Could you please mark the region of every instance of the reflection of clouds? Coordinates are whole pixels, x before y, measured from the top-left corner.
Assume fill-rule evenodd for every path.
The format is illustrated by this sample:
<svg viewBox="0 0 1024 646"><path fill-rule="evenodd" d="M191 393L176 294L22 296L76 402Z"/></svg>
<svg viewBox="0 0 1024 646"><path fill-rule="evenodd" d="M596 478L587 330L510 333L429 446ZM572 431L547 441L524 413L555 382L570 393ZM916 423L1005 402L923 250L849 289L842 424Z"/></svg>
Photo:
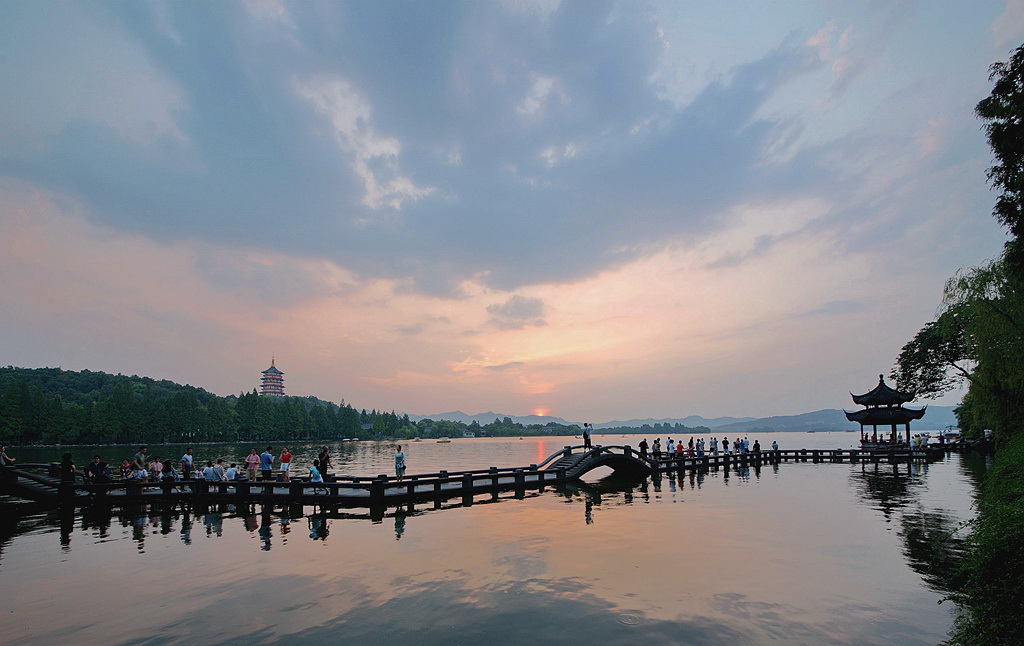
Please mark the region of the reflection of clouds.
<svg viewBox="0 0 1024 646"><path fill-rule="evenodd" d="M736 643L744 634L727 625L728 619L696 618L673 621L645 618L641 611L631 611L640 621L620 622L623 611L593 594L587 586L574 579L529 579L470 590L455 582L439 582L417 594L396 596L381 603L367 600L347 613L320 624L278 636L293 641L344 641L350 643L401 643L432 644L469 643L510 644L555 642L632 644L671 643L709 644Z"/></svg>
<svg viewBox="0 0 1024 646"><path fill-rule="evenodd" d="M544 575L548 570L545 550L549 543L548 539L537 537L524 541L506 542L496 544L491 564L500 569L508 576L516 579L520 579Z"/></svg>

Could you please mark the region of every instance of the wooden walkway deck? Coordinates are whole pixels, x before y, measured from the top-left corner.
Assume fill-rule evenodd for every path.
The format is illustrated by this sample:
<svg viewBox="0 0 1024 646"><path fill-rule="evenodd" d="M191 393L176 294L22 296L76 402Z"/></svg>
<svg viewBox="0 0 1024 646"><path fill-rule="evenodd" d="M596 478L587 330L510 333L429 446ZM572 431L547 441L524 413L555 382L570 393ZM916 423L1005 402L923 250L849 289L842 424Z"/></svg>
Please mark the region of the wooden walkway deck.
<svg viewBox="0 0 1024 646"><path fill-rule="evenodd" d="M591 470L604 466L621 473L643 477L655 472L741 468L788 462L902 462L941 459L943 450L922 451L896 450L877 451L845 450L786 450L739 454L710 454L699 457L673 456L656 460L628 446L597 446L586 450L581 446L565 446L541 463L526 466L408 475L401 481L385 474L369 477L336 476L323 483L310 483L307 478L293 477L290 482L258 481L209 482L204 480L145 482L131 480L99 484L86 482L62 483L54 475L54 465L38 464L0 467L0 491L24 498L59 505L81 506L100 501L110 504L133 504L153 502L248 502L289 505L314 504L353 507L383 508L405 504L461 498L470 503L475 495L511 491L542 490L578 479Z"/></svg>

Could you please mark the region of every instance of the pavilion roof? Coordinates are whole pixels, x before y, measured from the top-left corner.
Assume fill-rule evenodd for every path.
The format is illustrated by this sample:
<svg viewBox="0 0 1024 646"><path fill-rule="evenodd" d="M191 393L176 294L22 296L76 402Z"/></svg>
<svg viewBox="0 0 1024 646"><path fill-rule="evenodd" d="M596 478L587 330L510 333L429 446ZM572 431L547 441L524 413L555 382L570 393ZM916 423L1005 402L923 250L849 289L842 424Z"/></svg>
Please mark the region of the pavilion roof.
<svg viewBox="0 0 1024 646"><path fill-rule="evenodd" d="M870 408L853 412L844 411L848 420L865 425L871 425L886 426L896 424L906 424L913 420L921 419L924 415L927 407L920 409L909 409L898 406L894 407Z"/></svg>
<svg viewBox="0 0 1024 646"><path fill-rule="evenodd" d="M915 393L908 393L896 390L885 384L883 375L879 375L879 383L874 389L861 395L855 395L851 393L853 400L856 404L867 406L897 406L904 403L912 401L915 397Z"/></svg>

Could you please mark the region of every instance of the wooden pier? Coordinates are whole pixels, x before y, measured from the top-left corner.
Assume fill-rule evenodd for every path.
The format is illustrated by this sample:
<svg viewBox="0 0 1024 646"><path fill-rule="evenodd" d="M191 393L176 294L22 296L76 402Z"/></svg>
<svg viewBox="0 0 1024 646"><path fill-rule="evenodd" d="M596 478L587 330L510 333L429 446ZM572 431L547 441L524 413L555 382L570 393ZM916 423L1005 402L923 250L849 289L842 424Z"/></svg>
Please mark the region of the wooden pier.
<svg viewBox="0 0 1024 646"><path fill-rule="evenodd" d="M756 467L787 462L834 463L931 461L942 458L944 450L934 447L924 450L895 449L866 451L857 449L802 449L694 456L664 456L657 460L627 446L568 446L550 455L543 463L524 466L408 475L401 480L386 474L369 477L331 476L325 483L311 483L308 479L293 476L290 481L228 481L212 482L199 479L153 482L129 480L100 483L85 482L80 477L73 482L61 483L57 464L34 464L0 467L0 492L42 502L63 506L82 506L96 502L134 504L152 502L192 502L201 504L235 502L291 505L312 504L382 509L391 506L461 498L471 504L474 496L509 491L543 490L578 479L595 468L608 467L620 474L645 477L652 473Z"/></svg>

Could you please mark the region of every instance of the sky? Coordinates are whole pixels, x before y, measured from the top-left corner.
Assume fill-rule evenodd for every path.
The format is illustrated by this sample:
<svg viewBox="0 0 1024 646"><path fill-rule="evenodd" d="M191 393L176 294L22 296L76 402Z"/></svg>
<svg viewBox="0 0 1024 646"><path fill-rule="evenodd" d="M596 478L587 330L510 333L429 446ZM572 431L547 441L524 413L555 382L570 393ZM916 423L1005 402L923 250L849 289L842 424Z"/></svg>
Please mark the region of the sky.
<svg viewBox="0 0 1024 646"><path fill-rule="evenodd" d="M957 270L995 256L1007 238L991 214L995 198L984 177L992 159L973 106L989 93L988 68L1024 42L1024 0L956 2L589 2L511 0L500 2L0 2L0 364L135 374L192 384L222 395L251 391L274 357L288 391L372 409L424 414L448 411L550 414L570 420L779 415L846 406L890 372L901 347L935 314L945 281ZM957 391L935 403L956 403Z"/></svg>

